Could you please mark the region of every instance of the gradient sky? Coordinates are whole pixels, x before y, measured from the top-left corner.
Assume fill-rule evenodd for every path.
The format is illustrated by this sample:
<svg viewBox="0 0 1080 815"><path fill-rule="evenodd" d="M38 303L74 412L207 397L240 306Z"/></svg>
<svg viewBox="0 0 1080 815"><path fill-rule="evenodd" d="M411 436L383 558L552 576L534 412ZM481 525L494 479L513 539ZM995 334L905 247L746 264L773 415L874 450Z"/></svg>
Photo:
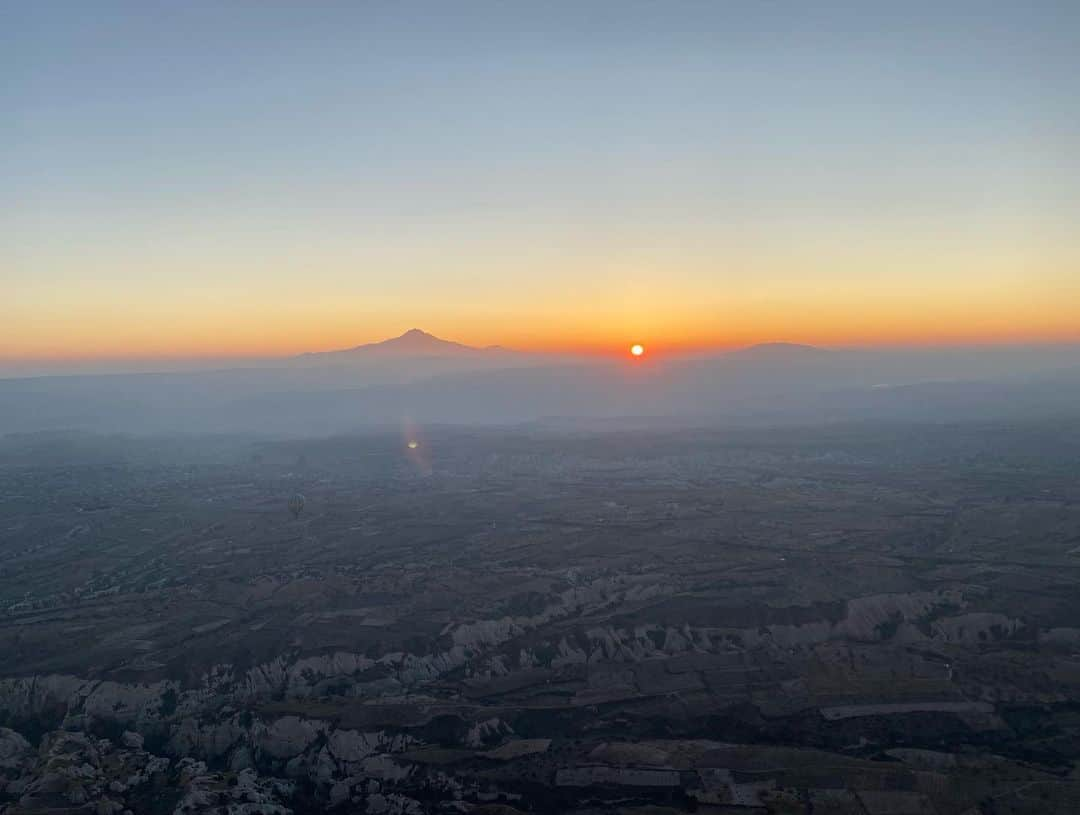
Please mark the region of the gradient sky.
<svg viewBox="0 0 1080 815"><path fill-rule="evenodd" d="M828 344L1080 340L1080 4L1073 2L621 3L205 3L11 2L0 13L0 179L0 358L277 354L349 346L418 327L465 342L545 349L722 346L777 339Z"/></svg>

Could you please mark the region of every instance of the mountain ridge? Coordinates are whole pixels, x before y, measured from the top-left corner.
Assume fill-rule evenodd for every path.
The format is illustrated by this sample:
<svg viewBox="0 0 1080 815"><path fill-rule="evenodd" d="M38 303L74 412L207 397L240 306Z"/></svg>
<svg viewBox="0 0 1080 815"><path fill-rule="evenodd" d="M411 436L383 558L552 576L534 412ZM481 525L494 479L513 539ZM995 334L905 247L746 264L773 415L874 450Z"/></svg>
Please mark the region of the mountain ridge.
<svg viewBox="0 0 1080 815"><path fill-rule="evenodd" d="M308 352L297 355L298 359L325 357L341 357L357 355L398 355L439 356L500 354L505 355L528 355L529 353L497 344L482 346L473 346L439 337L420 328L413 327L399 335L382 340L357 345L350 348ZM782 357L796 358L801 356L822 355L831 353L826 349L811 345L787 342L763 342L731 350L706 352L707 356L736 358L740 356L769 358Z"/></svg>
<svg viewBox="0 0 1080 815"><path fill-rule="evenodd" d="M308 352L299 355L299 358L364 355L439 356L472 355L483 354L495 348L480 348L449 340L443 339L416 327L409 329L400 335L379 341L361 344L350 348L319 352Z"/></svg>

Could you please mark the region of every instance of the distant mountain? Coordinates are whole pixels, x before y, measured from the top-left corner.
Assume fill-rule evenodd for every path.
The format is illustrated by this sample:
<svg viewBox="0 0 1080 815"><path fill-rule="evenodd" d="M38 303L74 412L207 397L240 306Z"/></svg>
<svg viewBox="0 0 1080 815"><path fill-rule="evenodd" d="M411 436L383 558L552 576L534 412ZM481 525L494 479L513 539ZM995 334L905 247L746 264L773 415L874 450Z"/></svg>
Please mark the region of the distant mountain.
<svg viewBox="0 0 1080 815"><path fill-rule="evenodd" d="M334 351L308 353L300 355L303 359L358 359L362 358L403 356L418 357L449 357L482 355L492 353L508 353L499 347L480 348L442 339L420 329L412 328L399 336L378 342L364 344L348 349Z"/></svg>

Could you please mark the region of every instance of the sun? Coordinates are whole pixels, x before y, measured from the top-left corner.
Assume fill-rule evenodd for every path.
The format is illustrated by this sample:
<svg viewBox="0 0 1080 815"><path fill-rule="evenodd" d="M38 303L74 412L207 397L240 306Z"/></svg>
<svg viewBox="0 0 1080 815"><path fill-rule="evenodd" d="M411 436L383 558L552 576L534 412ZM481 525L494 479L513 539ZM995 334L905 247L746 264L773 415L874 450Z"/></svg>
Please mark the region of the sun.
<svg viewBox="0 0 1080 815"><path fill-rule="evenodd" d="M630 349L631 354L636 357L640 357L644 354L645 350L643 345L639 344L633 344Z"/></svg>

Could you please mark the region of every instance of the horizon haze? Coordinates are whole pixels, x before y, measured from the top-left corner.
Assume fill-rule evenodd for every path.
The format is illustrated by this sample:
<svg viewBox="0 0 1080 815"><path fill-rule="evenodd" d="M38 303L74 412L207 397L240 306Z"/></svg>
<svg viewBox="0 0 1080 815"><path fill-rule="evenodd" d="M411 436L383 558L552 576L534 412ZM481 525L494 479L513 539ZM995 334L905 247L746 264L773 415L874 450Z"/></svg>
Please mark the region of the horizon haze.
<svg viewBox="0 0 1080 815"><path fill-rule="evenodd" d="M627 348L618 355L529 353L498 346L474 347L413 328L396 337L338 350L213 366L196 363L176 366L0 377L0 425L6 432L85 431L149 434L237 432L307 437L407 425L516 425L548 421L633 421L650 427L672 424L713 427L768 423L803 424L857 420L926 421L1045 418L1072 414L1080 400L1080 345L1041 345L996 347L831 349L791 343L765 343L726 351L678 353L648 347L637 357Z"/></svg>

